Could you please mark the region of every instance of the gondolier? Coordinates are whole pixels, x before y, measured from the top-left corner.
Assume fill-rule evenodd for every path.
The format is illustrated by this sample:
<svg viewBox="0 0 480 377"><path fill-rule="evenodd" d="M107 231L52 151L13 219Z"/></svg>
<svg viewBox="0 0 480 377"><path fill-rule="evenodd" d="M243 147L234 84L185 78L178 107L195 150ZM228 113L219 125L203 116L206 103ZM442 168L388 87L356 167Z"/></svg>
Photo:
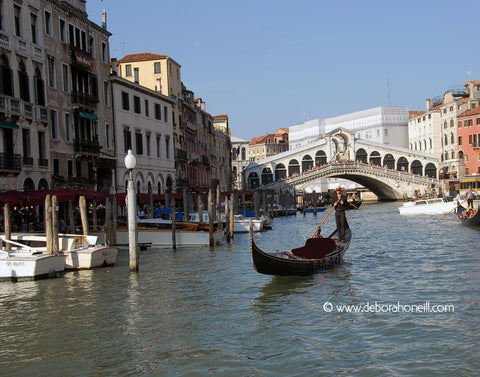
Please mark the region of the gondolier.
<svg viewBox="0 0 480 377"><path fill-rule="evenodd" d="M337 200L334 206L336 211L335 216L338 234L339 239L340 243L345 241L345 234L346 222L345 211L349 206L346 195L343 192L342 188L338 187L336 190L337 194Z"/></svg>

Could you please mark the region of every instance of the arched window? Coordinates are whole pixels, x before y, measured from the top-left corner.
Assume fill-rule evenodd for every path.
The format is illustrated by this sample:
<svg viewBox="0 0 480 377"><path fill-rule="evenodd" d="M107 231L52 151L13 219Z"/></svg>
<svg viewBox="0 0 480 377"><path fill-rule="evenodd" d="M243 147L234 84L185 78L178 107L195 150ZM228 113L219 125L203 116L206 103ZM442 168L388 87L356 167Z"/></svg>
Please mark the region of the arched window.
<svg viewBox="0 0 480 377"><path fill-rule="evenodd" d="M35 104L42 106L46 106L45 105L44 82L41 76L41 72L37 67L35 70L34 80Z"/></svg>
<svg viewBox="0 0 480 377"><path fill-rule="evenodd" d="M26 102L30 102L29 83L28 75L25 66L21 61L19 64L18 70L18 74L20 93L20 98Z"/></svg>
<svg viewBox="0 0 480 377"><path fill-rule="evenodd" d="M5 95L12 96L14 95L13 90L13 73L10 68L8 59L3 55L0 58L0 93Z"/></svg>

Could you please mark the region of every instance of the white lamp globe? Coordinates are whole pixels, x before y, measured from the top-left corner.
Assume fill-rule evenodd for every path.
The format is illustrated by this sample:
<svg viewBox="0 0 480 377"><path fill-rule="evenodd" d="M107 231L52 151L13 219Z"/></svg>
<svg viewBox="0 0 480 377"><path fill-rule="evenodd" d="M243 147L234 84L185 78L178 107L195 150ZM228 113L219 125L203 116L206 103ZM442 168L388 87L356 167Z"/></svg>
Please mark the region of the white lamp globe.
<svg viewBox="0 0 480 377"><path fill-rule="evenodd" d="M125 167L129 170L131 170L135 168L136 164L136 159L134 155L133 154L131 149L129 149L126 156L124 161L125 163Z"/></svg>

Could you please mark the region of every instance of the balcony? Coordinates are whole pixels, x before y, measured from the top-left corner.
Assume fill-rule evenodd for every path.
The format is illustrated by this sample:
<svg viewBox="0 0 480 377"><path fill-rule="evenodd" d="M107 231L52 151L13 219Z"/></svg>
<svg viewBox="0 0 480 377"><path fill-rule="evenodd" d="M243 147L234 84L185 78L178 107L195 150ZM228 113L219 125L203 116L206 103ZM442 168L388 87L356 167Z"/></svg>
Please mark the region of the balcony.
<svg viewBox="0 0 480 377"><path fill-rule="evenodd" d="M97 103L99 103L99 101L98 96L94 96L87 93L79 92L75 91L73 92L72 93L72 104L77 105L81 105L95 108Z"/></svg>
<svg viewBox="0 0 480 377"><path fill-rule="evenodd" d="M46 108L41 106L37 106L39 105L35 106L35 120L38 122L48 124L48 112Z"/></svg>
<svg viewBox="0 0 480 377"><path fill-rule="evenodd" d="M187 159L187 151L179 149L176 149L176 156L177 160L181 160L186 161Z"/></svg>
<svg viewBox="0 0 480 377"><path fill-rule="evenodd" d="M81 139L79 140L75 140L75 149L74 147L75 152L82 152L95 154L99 154L99 153L102 148L98 141Z"/></svg>
<svg viewBox="0 0 480 377"><path fill-rule="evenodd" d="M0 151L0 169L1 173L5 174L5 173L9 174L13 173L18 175L21 171L21 155L19 154L7 153L1 153Z"/></svg>
<svg viewBox="0 0 480 377"><path fill-rule="evenodd" d="M38 161L38 166L41 167L48 167L48 159L43 158L39 158Z"/></svg>
<svg viewBox="0 0 480 377"><path fill-rule="evenodd" d="M33 166L34 159L32 158L34 157L30 157L24 156L22 158L22 162L24 166Z"/></svg>

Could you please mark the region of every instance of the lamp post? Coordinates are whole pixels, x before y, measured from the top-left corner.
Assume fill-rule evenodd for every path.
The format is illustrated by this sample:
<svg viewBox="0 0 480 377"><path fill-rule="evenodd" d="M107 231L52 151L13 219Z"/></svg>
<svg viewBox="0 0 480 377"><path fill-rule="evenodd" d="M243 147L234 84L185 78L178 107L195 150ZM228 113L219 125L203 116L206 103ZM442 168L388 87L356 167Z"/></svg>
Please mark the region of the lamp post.
<svg viewBox="0 0 480 377"><path fill-rule="evenodd" d="M129 242L129 261L130 271L138 271L138 244L137 240L138 236L137 229L137 209L135 187L132 172L136 164L136 159L131 150L129 149L125 158L125 166L129 172L129 178L128 182L126 203L127 205L128 222Z"/></svg>

